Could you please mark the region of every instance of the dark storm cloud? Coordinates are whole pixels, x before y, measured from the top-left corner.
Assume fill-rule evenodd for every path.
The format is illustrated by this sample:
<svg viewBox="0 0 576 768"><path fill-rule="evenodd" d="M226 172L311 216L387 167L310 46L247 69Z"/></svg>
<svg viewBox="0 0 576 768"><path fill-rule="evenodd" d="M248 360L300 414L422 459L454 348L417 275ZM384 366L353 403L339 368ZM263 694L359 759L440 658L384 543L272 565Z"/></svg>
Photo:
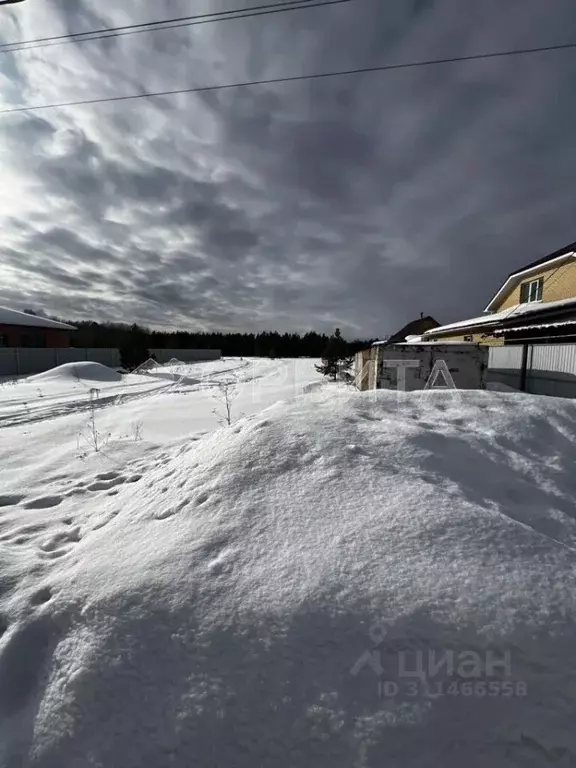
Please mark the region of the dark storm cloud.
<svg viewBox="0 0 576 768"><path fill-rule="evenodd" d="M112 255L106 249L95 247L84 241L72 231L59 227L55 227L41 233L37 232L29 238L28 243L30 249L27 255L31 262L31 266L37 270L41 269L49 257L59 261L65 261L70 264L87 265L95 265L103 267L114 265L116 261Z"/></svg>
<svg viewBox="0 0 576 768"><path fill-rule="evenodd" d="M558 53L209 93L10 117L0 128L0 150L6 173L5 185L21 185L22 215L10 198L2 222L6 279L0 282L0 301L31 304L68 317L104 317L171 327L176 324L246 330L276 327L280 330L341 327L351 335L381 335L424 312L446 322L480 312L509 271L573 240L574 166L572 85L576 74L576 56ZM12 58L0 71L11 85L7 99L20 86L28 99L56 99L81 98L80 80L94 96L245 80L561 42L576 19L576 11L568 0L555 0L553 8L534 0L489 1L464 9L457 0L394 2L355 0L347 5L130 38L47 51L44 58ZM77 3L72 10L64 0L52 0L46 11L59 32L150 19L133 0L119 8L110 0ZM185 3L164 1L153 17L185 14ZM45 34L27 16L23 36Z"/></svg>

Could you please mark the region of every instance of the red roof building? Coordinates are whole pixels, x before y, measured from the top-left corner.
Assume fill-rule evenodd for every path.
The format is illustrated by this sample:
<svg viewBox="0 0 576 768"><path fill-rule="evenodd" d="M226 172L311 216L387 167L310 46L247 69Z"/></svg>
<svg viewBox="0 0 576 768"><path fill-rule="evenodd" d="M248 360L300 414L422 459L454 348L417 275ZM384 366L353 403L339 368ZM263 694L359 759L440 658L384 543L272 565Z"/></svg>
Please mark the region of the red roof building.
<svg viewBox="0 0 576 768"><path fill-rule="evenodd" d="M36 315L0 306L0 347L35 347L58 348L70 346L70 332L76 329L73 326Z"/></svg>

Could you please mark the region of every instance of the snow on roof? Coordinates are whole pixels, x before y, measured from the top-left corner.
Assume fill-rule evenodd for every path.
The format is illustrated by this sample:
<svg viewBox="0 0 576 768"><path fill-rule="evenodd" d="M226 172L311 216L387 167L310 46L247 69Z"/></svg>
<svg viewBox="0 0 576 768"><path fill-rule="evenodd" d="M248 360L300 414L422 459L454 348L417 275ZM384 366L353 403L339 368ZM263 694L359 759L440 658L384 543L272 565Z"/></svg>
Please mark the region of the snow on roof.
<svg viewBox="0 0 576 768"><path fill-rule="evenodd" d="M437 340L409 341L405 342L401 342L391 345L392 347L401 346L464 346L462 347L471 346L480 346L477 342L464 341L446 340L439 339Z"/></svg>
<svg viewBox="0 0 576 768"><path fill-rule="evenodd" d="M67 324L56 321L37 315L33 315L17 310L5 307L0 307L0 323L7 325L38 327L66 330L75 330L75 327Z"/></svg>
<svg viewBox="0 0 576 768"><path fill-rule="evenodd" d="M450 345L458 345L462 346L471 345L477 345L477 342L471 342L447 340L437 339L439 340L431 340L419 335L418 337L408 337L406 341L402 342L376 342L371 346L386 346L395 347L409 345L413 346L414 345L422 346L429 345L443 346Z"/></svg>
<svg viewBox="0 0 576 768"><path fill-rule="evenodd" d="M525 325L499 329L494 330L493 335L502 335L506 333L522 331L526 330L539 329L553 328L567 326L572 326L576 324L576 318L573 320L546 323Z"/></svg>
<svg viewBox="0 0 576 768"><path fill-rule="evenodd" d="M423 335L427 337L450 330L480 326L489 326L520 315L533 314L564 306L569 306L576 303L576 297L572 298L549 302L527 302L497 313L486 314L481 316L467 319L438 327L425 332Z"/></svg>
<svg viewBox="0 0 576 768"><path fill-rule="evenodd" d="M81 754L94 766L258 766L458 766L480 746L485 758L474 765L509 766L512 754L540 757L554 745L574 745L573 635L576 622L576 528L571 513L576 442L565 437L573 429L576 406L571 400L494 392L444 393L350 392L329 387L328 391L282 403L202 438L192 432L189 438L155 447L163 416L177 395L149 400L142 414L150 441L107 454L105 462L77 461L76 429L48 428L31 423L0 447L0 462L27 455L30 486L21 473L2 487L2 503L12 511L2 515L0 678L3 682L0 739L3 766L34 763L38 768L79 766ZM473 685L455 677L445 662L469 666L475 653ZM432 691L414 692L407 671L423 670ZM129 426L136 412L112 406L114 428ZM495 676L497 697L465 690ZM180 419L207 406L187 395ZM378 682L397 686L384 708ZM199 432L207 424L196 416L190 422ZM445 695L449 682L461 695ZM387 675L379 677L380 659Z"/></svg>

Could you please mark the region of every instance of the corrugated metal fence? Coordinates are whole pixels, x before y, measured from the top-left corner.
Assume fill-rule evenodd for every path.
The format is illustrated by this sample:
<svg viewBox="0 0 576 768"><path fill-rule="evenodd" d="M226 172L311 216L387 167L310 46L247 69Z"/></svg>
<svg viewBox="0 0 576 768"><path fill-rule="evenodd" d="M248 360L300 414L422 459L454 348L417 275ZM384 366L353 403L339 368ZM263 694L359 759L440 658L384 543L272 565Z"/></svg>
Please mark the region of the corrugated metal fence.
<svg viewBox="0 0 576 768"><path fill-rule="evenodd" d="M526 346L526 391L531 393L563 397L576 397L576 344L535 344ZM489 381L504 383L517 389L521 388L522 372L523 345L511 346L491 347L489 354Z"/></svg>
<svg viewBox="0 0 576 768"><path fill-rule="evenodd" d="M0 348L0 376L20 376L43 372L61 364L88 360L101 363L109 367L116 368L121 367L119 350L114 348L15 348ZM151 349L159 363L165 363L174 358L183 362L215 360L221 358L221 351L209 349L200 350L196 349Z"/></svg>

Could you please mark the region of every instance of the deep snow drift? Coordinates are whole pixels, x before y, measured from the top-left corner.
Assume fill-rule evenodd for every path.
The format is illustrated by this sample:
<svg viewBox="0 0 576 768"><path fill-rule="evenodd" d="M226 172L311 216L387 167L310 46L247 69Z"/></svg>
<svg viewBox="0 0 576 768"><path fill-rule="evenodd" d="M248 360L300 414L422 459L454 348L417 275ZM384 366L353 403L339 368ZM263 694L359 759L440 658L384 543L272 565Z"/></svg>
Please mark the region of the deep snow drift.
<svg viewBox="0 0 576 768"><path fill-rule="evenodd" d="M50 768L196 766L331 768L537 766L574 763L576 547L574 448L576 405L570 401L495 392L432 393L362 393L331 387L276 405L204 437L165 445L81 480L61 474L62 495L50 501L6 492L1 501L0 765ZM456 677L428 662L430 650L440 657L509 660L471 678L462 667ZM425 679L405 675L424 660ZM495 685L466 693L468 681Z"/></svg>
<svg viewBox="0 0 576 768"><path fill-rule="evenodd" d="M76 362L63 364L42 373L36 374L28 377L28 382L59 381L65 381L69 380L95 382L118 382L122 380L122 374L100 363L89 361Z"/></svg>

